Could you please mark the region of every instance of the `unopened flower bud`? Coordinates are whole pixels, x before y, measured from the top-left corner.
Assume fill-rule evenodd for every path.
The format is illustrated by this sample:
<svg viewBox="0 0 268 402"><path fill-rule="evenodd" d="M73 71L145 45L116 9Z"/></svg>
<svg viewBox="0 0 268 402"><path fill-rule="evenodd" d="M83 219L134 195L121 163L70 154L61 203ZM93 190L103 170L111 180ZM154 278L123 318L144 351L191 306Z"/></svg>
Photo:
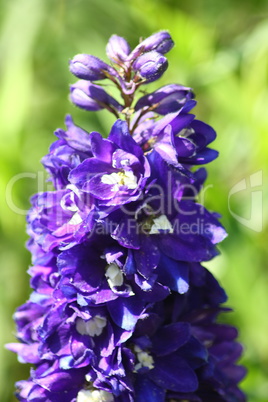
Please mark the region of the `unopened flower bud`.
<svg viewBox="0 0 268 402"><path fill-rule="evenodd" d="M109 40L106 48L106 52L110 60L115 63L120 64L125 61L130 52L130 47L128 43L124 38L117 35L112 35Z"/></svg>
<svg viewBox="0 0 268 402"><path fill-rule="evenodd" d="M174 43L170 35L167 31L160 31L150 36L141 42L132 52L129 56L129 60L133 60L141 54L147 52L149 52L153 50L158 52L159 53L164 54L170 51L174 45Z"/></svg>
<svg viewBox="0 0 268 402"><path fill-rule="evenodd" d="M137 111L144 107L151 107L155 106L154 111L162 115L178 111L186 102L194 97L194 95L191 88L175 84L171 84L162 87L156 91L140 98L135 106L135 110Z"/></svg>
<svg viewBox="0 0 268 402"><path fill-rule="evenodd" d="M168 62L166 58L161 54L155 51L145 53L137 58L133 64L133 69L143 78L148 82L154 81L160 78L167 68L168 66Z"/></svg>
<svg viewBox="0 0 268 402"><path fill-rule="evenodd" d="M107 78L107 74L116 75L116 71L111 67L107 64L98 58L94 56L85 54L77 54L70 62L70 69L71 73L78 77L78 78L92 81L99 80Z"/></svg>
<svg viewBox="0 0 268 402"><path fill-rule="evenodd" d="M70 97L72 102L77 106L83 109L90 111L97 111L103 109L106 105L110 105L116 108L117 110L122 109L122 106L112 97L100 86L96 85L84 80L81 80L76 83L70 87L71 92Z"/></svg>

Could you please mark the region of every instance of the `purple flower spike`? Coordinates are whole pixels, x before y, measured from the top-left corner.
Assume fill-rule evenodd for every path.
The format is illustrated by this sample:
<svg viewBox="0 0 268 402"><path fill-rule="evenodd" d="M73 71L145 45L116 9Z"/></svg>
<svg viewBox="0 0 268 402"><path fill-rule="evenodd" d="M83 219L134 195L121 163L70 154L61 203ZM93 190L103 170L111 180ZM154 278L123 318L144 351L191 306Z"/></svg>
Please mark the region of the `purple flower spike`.
<svg viewBox="0 0 268 402"><path fill-rule="evenodd" d="M133 64L133 69L144 79L148 82L152 82L160 78L166 70L168 66L168 61L164 56L159 53L155 51L150 52L146 53L137 58Z"/></svg>
<svg viewBox="0 0 268 402"><path fill-rule="evenodd" d="M72 102L77 106L83 109L90 111L95 111L100 110L106 107L113 107L118 110L122 110L122 106L112 97L100 86L96 85L84 80L80 80L75 84L70 87L71 91L70 97Z"/></svg>
<svg viewBox="0 0 268 402"><path fill-rule="evenodd" d="M127 41L123 38L117 35L112 35L110 38L106 47L106 52L110 60L115 63L120 65L122 62L126 61L128 55L129 55L130 51L130 47Z"/></svg>
<svg viewBox="0 0 268 402"><path fill-rule="evenodd" d="M175 84L167 85L136 100L136 92L141 85L157 80L167 68L168 62L164 55L172 48L173 42L167 31L161 31L144 40L132 52L125 38L115 35L109 39L106 52L114 67L91 55L79 54L70 63L70 71L81 79L71 87L70 100L77 106L88 111L107 110L117 117L106 139L98 132L88 132L75 125L70 114L65 118L66 130L58 129L54 132L57 138L42 161L55 190L37 193L31 198L32 206L27 216L28 248L31 252L33 265L29 270L32 293L29 300L13 314L17 327L17 343L11 342L6 347L18 355L20 362L33 364L29 379L17 383L16 397L22 402L159 402L185 401L200 402L244 402L246 398L237 386L245 374L245 369L237 364L243 349L236 341L237 329L217 322L218 315L229 310L222 306L228 298L214 276L201 265L218 254L217 245L227 236L215 213L209 211L196 201L206 179L206 169L196 167L214 160L219 153L207 146L216 138L216 132L189 112L197 105L191 88ZM91 81L106 79L119 91L120 103L101 86Z"/></svg>
<svg viewBox="0 0 268 402"><path fill-rule="evenodd" d="M70 69L71 73L78 77L78 78L92 81L105 79L109 75L116 76L116 71L111 67L107 64L98 58L94 56L85 54L77 54L70 62Z"/></svg>

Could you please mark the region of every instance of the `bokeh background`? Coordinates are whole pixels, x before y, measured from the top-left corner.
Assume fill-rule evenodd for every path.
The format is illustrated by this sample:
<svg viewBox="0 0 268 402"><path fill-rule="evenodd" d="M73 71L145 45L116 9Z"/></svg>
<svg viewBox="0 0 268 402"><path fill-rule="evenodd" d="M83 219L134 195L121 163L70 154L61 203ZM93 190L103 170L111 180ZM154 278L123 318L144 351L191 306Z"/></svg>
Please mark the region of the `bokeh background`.
<svg viewBox="0 0 268 402"><path fill-rule="evenodd" d="M250 402L268 402L268 278L267 215L264 210L267 203L268 115L268 0L193 0L189 1L167 0L0 0L0 193L1 198L0 221L0 402L14 401L14 381L28 377L29 367L18 363L15 355L5 350L2 345L14 341L14 327L12 316L17 306L25 302L30 292L27 271L31 257L24 247L27 237L25 233L25 216L17 211L29 209L29 197L38 190L38 176L42 182L44 175L40 160L54 139L53 130L64 125L64 114L72 113L76 123L90 131L97 130L107 136L112 120L105 112L91 114L74 108L68 100L68 85L76 80L68 71L68 60L78 53L83 52L105 57L105 45L111 34L116 33L126 38L133 47L140 37L145 37L161 29L168 29L177 45L169 54L170 67L157 86L175 82L193 87L198 101L196 116L213 126L219 134L214 146L220 153L220 157L208 166L210 187L206 194L205 203L208 208L219 212L230 236L220 245L221 255L207 265L219 279L229 295L228 305L235 310L224 319L238 326L245 351L241 362L248 368L248 375L242 384ZM242 217L263 223L262 231L258 224L257 231L247 227L234 218L231 211ZM248 188L232 195L228 208L228 196L233 186L245 179ZM261 171L263 184L250 190L250 175ZM263 211L260 202L253 204L252 190L263 192ZM26 171L29 178L17 176Z"/></svg>

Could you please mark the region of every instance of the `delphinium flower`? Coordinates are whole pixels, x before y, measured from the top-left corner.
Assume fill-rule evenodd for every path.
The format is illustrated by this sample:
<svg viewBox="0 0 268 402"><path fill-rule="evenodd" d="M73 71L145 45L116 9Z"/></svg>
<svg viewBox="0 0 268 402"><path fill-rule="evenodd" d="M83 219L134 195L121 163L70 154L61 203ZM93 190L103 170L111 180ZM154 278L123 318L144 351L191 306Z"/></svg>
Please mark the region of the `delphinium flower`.
<svg viewBox="0 0 268 402"><path fill-rule="evenodd" d="M215 159L219 153L208 146L216 137L215 131L191 114L196 102L191 88L175 84L166 85L153 92L147 92L147 84L160 78L169 65L165 54L173 48L173 42L168 32L161 31L143 40L132 50L124 38L113 34L107 45L108 64L92 55L79 54L70 61L70 71L80 80L70 87L70 99L77 106L88 111L105 109L114 115L115 121L107 138L96 132L87 132L75 124L70 116L66 116L66 130L59 129L54 133L58 138L42 161L55 190L34 195L27 219L29 236L28 247L32 254L32 266L29 270L33 291L29 300L15 312L18 343L9 344L8 348L17 353L20 361L33 364L29 380L18 381L16 394L19 401L56 402L107 402L244 401L245 397L237 386L246 371L236 363L242 352L235 327L218 323L218 316L228 311L223 305L228 297L215 278L202 264L218 254L217 244L225 238L226 232L218 220L218 214L209 211L196 200L206 178L206 170L200 166ZM113 84L119 92L118 100L108 93L105 82Z"/></svg>

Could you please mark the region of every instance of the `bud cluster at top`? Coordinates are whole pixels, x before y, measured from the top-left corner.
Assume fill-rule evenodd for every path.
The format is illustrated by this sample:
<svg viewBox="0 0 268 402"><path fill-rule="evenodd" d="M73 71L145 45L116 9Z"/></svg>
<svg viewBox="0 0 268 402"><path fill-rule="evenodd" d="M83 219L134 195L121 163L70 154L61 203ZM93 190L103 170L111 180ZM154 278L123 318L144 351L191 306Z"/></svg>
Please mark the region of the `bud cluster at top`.
<svg viewBox="0 0 268 402"><path fill-rule="evenodd" d="M110 60L112 65L106 63L95 56L84 54L77 54L70 62L70 71L80 79L77 83L71 86L71 99L74 104L86 110L95 111L105 108L111 112L118 118L121 113L125 114L128 121L133 111L143 110L143 115L148 112L153 110L161 114L178 110L182 102L185 97L191 98L193 96L190 89L179 85L169 85L162 88L155 93L145 97L139 102L133 105L134 96L136 91L141 85L149 83L159 79L166 70L168 66L168 62L164 54L171 50L174 44L168 32L161 31L140 42L132 51L126 40L120 36L114 35L110 38L106 48L107 55ZM92 83L106 79L110 81L116 86L120 93L122 100L123 101L119 102L107 93L103 86Z"/></svg>

